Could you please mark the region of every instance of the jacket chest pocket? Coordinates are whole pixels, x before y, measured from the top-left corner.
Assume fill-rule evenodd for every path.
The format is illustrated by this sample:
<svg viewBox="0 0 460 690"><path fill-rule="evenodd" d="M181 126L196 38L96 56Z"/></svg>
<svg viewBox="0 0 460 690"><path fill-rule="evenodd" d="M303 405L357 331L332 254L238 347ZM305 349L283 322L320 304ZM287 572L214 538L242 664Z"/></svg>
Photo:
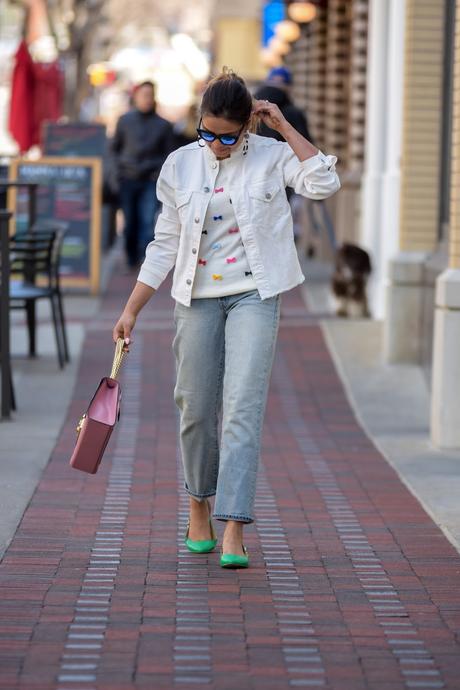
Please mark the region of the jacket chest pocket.
<svg viewBox="0 0 460 690"><path fill-rule="evenodd" d="M180 219L182 223L185 223L189 218L192 211L192 197L193 193L192 190L176 189L175 192L175 197L176 209Z"/></svg>
<svg viewBox="0 0 460 690"><path fill-rule="evenodd" d="M248 184L248 192L250 200L251 216L253 221L262 221L267 222L271 219L273 222L281 211L283 203L283 196L286 201L285 195L279 182L275 180L274 181L267 180Z"/></svg>

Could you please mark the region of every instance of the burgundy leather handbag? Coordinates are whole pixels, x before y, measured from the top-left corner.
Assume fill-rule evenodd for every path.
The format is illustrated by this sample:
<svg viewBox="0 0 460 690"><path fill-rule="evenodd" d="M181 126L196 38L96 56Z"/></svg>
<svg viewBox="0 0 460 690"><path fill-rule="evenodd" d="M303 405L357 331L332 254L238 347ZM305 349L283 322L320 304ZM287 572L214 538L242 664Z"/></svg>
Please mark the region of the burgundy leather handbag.
<svg viewBox="0 0 460 690"><path fill-rule="evenodd" d="M85 414L80 418L77 428L77 441L70 462L71 467L92 474L96 473L108 442L120 414L121 389L118 381L116 380L124 354L123 348L124 344L123 338L118 338L116 345L115 353L110 377L103 377L91 401Z"/></svg>

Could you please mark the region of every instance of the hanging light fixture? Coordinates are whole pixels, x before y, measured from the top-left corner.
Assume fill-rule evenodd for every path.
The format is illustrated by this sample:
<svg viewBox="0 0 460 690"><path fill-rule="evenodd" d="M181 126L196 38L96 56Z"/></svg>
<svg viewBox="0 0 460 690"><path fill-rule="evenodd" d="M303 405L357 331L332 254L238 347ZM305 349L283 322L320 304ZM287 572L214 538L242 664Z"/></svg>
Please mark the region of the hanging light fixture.
<svg viewBox="0 0 460 690"><path fill-rule="evenodd" d="M283 56L288 54L291 50L291 46L286 42L282 40L276 36L274 36L269 40L268 47L275 54Z"/></svg>
<svg viewBox="0 0 460 690"><path fill-rule="evenodd" d="M300 36L301 33L299 25L295 22L291 20L283 20L276 25L275 30L276 36L283 41L288 43L296 41Z"/></svg>
<svg viewBox="0 0 460 690"><path fill-rule="evenodd" d="M316 6L311 2L305 2L302 0L295 0L288 5L288 15L290 19L298 23L307 23L312 21L316 17L317 11Z"/></svg>
<svg viewBox="0 0 460 690"><path fill-rule="evenodd" d="M282 65L283 63L282 59L280 55L275 53L268 48L261 49L260 55L261 61L264 66L268 68L278 67Z"/></svg>

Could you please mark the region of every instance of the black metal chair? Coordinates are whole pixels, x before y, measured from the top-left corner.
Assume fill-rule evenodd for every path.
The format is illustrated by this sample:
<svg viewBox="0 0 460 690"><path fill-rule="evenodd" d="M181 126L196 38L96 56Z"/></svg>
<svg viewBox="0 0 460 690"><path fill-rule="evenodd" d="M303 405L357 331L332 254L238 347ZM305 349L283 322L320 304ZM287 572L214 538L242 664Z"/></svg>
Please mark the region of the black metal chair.
<svg viewBox="0 0 460 690"><path fill-rule="evenodd" d="M62 297L59 278L59 266L61 251L65 230L61 229L47 229L37 226L32 233L16 235L10 239L10 262L11 270L10 293L10 309L25 309L27 318L29 341L29 352L35 352L35 303L41 299L48 299L50 303L58 356L59 365L62 369L65 363L70 361Z"/></svg>

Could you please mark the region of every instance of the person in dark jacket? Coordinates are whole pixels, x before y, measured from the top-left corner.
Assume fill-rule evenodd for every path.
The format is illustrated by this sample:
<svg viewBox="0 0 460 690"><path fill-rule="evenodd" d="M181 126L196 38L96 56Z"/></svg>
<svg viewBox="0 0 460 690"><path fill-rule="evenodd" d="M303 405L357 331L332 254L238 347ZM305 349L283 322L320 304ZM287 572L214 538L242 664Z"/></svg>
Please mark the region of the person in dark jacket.
<svg viewBox="0 0 460 690"><path fill-rule="evenodd" d="M144 81L136 87L133 96L133 108L119 118L112 144L121 205L125 221L125 248L128 266L135 269L143 258L147 244L154 239L154 224L158 203L156 195L156 180L167 155L174 149L172 125L156 113L155 92L154 84L149 81Z"/></svg>
<svg viewBox="0 0 460 690"><path fill-rule="evenodd" d="M255 99L266 100L277 105L288 122L301 134L310 141L313 141L309 132L306 116L303 111L293 104L289 94L289 88L292 83L292 76L288 69L284 67L278 67L272 69L269 73L265 83L255 92ZM268 127L262 123L257 133L262 136L274 138L280 141L284 141L283 137L276 131Z"/></svg>

